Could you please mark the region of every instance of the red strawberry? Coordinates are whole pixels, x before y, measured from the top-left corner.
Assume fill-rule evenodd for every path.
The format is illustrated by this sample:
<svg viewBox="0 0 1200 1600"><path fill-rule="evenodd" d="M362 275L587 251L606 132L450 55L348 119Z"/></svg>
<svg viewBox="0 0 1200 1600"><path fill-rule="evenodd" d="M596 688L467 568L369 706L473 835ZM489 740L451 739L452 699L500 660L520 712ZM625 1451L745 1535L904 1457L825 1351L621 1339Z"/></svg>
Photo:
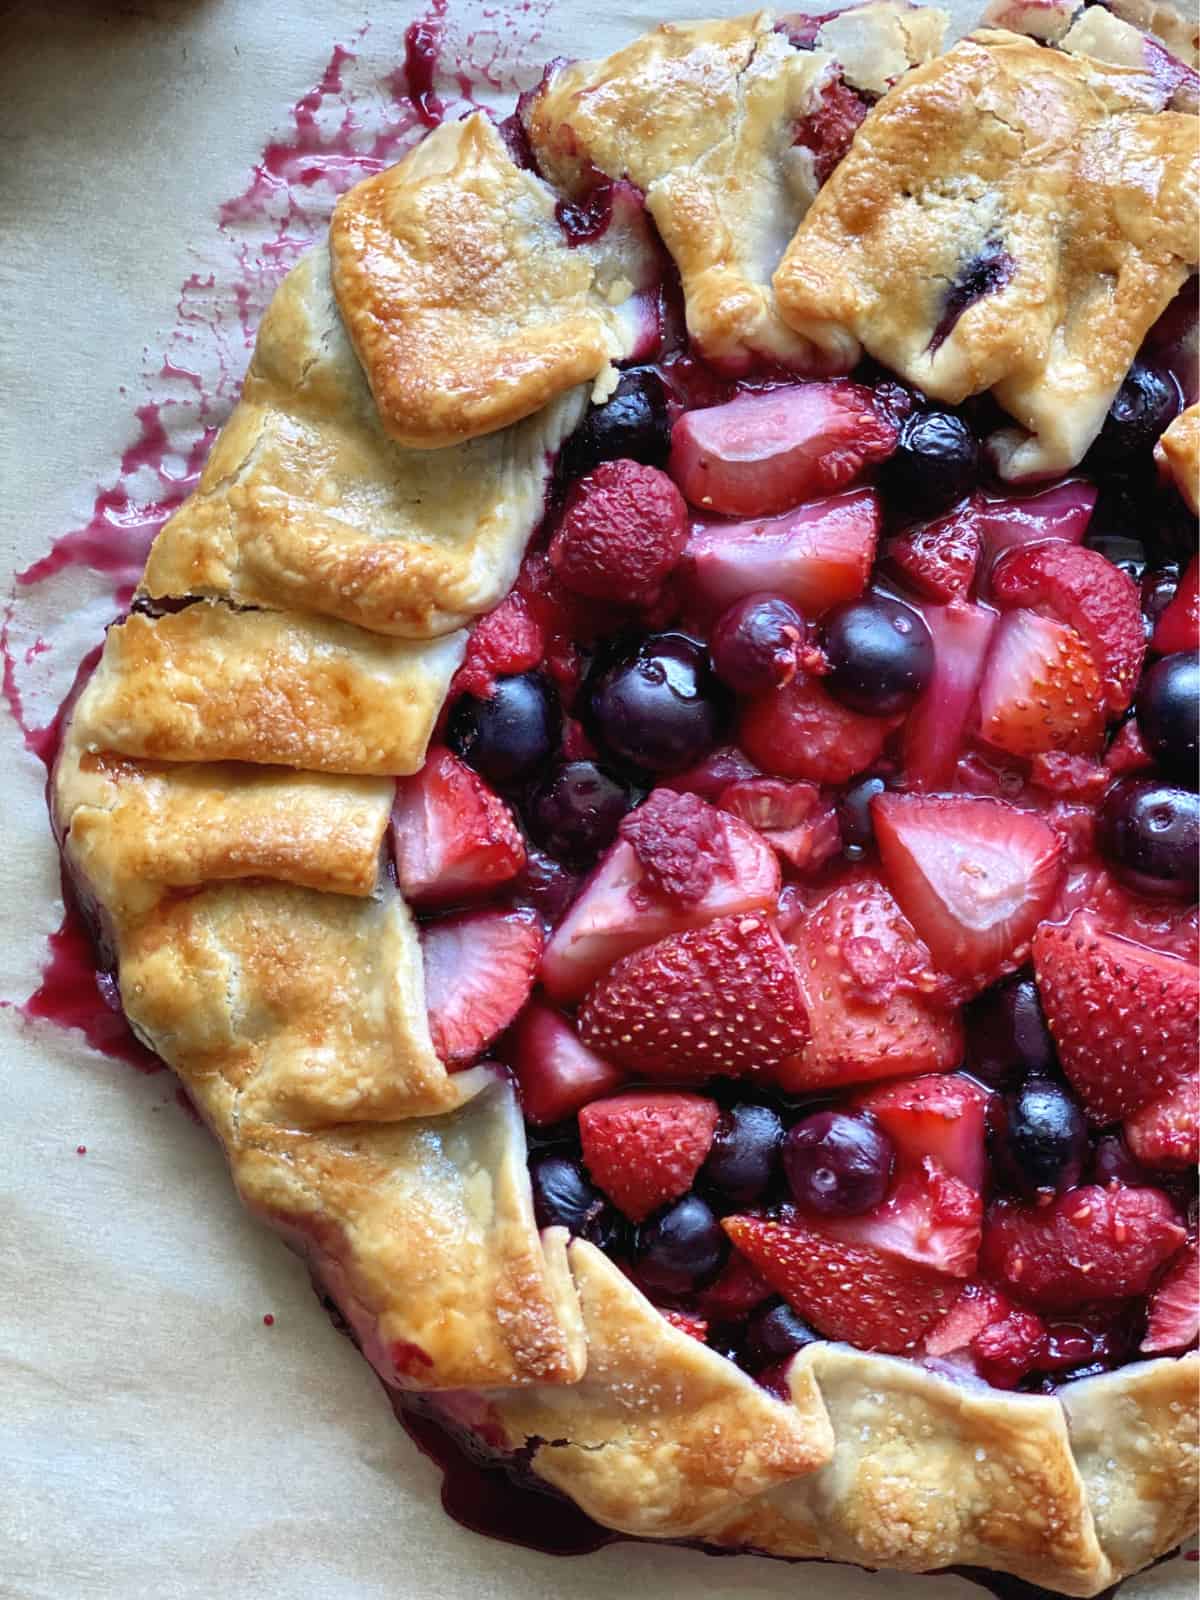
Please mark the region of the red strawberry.
<svg viewBox="0 0 1200 1600"><path fill-rule="evenodd" d="M1200 1248L1194 1243L1186 1247L1169 1267L1150 1299L1147 1331L1141 1345L1142 1353L1155 1354L1183 1350L1195 1343L1200 1335Z"/></svg>
<svg viewBox="0 0 1200 1600"><path fill-rule="evenodd" d="M546 632L524 592L514 590L494 610L478 620L470 632L465 657L452 682L447 701L451 704L460 694L469 693L486 700L494 693L496 677L528 671L541 662L546 648Z"/></svg>
<svg viewBox="0 0 1200 1600"><path fill-rule="evenodd" d="M808 780L817 783L843 783L873 763L880 754L887 736L901 719L868 717L841 705L827 694L815 678L801 676L748 704L741 719L740 743L753 761L765 771L780 778Z"/></svg>
<svg viewBox="0 0 1200 1600"><path fill-rule="evenodd" d="M679 1310L663 1309L661 1314L673 1327L702 1343L707 1342L709 1324L705 1318L694 1313Z"/></svg>
<svg viewBox="0 0 1200 1600"><path fill-rule="evenodd" d="M782 596L806 614L814 615L862 594L870 572L882 518L879 496L873 489L858 489L796 507L782 516L751 521L694 523L684 558L689 589L710 608L722 609L739 599L762 591Z"/></svg>
<svg viewBox="0 0 1200 1600"><path fill-rule="evenodd" d="M911 1350L930 1326L947 1311L959 1292L960 1281L870 1248L855 1246L829 1237L824 1225L792 1215L780 1222L752 1216L728 1216L722 1223L734 1244L808 1322L828 1338L849 1342L861 1349L899 1353Z"/></svg>
<svg viewBox="0 0 1200 1600"><path fill-rule="evenodd" d="M963 1285L960 1295L943 1318L934 1325L925 1336L924 1349L927 1354L938 1357L967 1349L974 1338L992 1323L1002 1321L1013 1309L1011 1302L993 1287L980 1281L974 1280Z"/></svg>
<svg viewBox="0 0 1200 1600"><path fill-rule="evenodd" d="M469 1064L512 1022L530 994L542 952L543 938L539 921L532 911L481 910L449 917L427 925L422 932L426 1003L435 1052L450 1067Z"/></svg>
<svg viewBox="0 0 1200 1600"><path fill-rule="evenodd" d="M715 804L727 787L762 776L757 768L736 746L729 745L718 747L682 773L672 775L670 781L672 790L693 793Z"/></svg>
<svg viewBox="0 0 1200 1600"><path fill-rule="evenodd" d="M991 569L1004 553L1012 548L1051 540L1077 545L1084 539L1097 498L1096 487L1080 478L1029 493L983 494L978 498L978 519L983 536L985 552L984 568Z"/></svg>
<svg viewBox="0 0 1200 1600"><path fill-rule="evenodd" d="M526 862L526 848L509 808L478 775L444 748L434 747L419 773L398 781L391 823L393 848L399 886L409 901L418 905L445 905L486 894L519 874Z"/></svg>
<svg viewBox="0 0 1200 1600"><path fill-rule="evenodd" d="M701 1096L687 1093L633 1092L593 1102L583 1108L578 1117L583 1159L593 1180L629 1219L638 1223L663 1206L689 1192L711 1146L719 1117L716 1103Z"/></svg>
<svg viewBox="0 0 1200 1600"><path fill-rule="evenodd" d="M982 1189L986 1166L985 1145L985 1116L990 1093L972 1079L956 1073L927 1075L875 1088L858 1097L856 1104L873 1115L894 1143L899 1158L914 1162L931 1156L949 1173L975 1190Z"/></svg>
<svg viewBox="0 0 1200 1600"><path fill-rule="evenodd" d="M537 1001L527 1005L514 1030L512 1064L519 1083L524 1114L531 1123L544 1126L560 1122L579 1111L581 1107L618 1087L626 1077L619 1069L587 1049L565 1017Z"/></svg>
<svg viewBox="0 0 1200 1600"><path fill-rule="evenodd" d="M1194 556L1184 573L1173 598L1161 614L1155 628L1151 648L1157 653L1163 655L1200 649L1200 557Z"/></svg>
<svg viewBox="0 0 1200 1600"><path fill-rule="evenodd" d="M871 1210L858 1216L823 1221L822 1225L828 1236L855 1246L867 1247L953 1277L964 1278L974 1273L979 1254L983 1208L980 1194L946 1172L933 1158L925 1157L914 1162L901 1162L899 1173L887 1198Z"/></svg>
<svg viewBox="0 0 1200 1600"><path fill-rule="evenodd" d="M951 783L973 709L997 618L994 610L957 600L943 607L925 603L919 608L929 628L934 644L934 671L928 686L909 714L904 728L904 771L911 785L926 790L946 787Z"/></svg>
<svg viewBox="0 0 1200 1600"><path fill-rule="evenodd" d="M1187 906L1175 901L1151 900L1135 894L1114 879L1110 873L1093 858L1071 869L1050 918L1053 922L1064 922L1077 910L1086 910L1097 928L1197 965L1200 961L1200 913L1195 905Z"/></svg>
<svg viewBox="0 0 1200 1600"><path fill-rule="evenodd" d="M1046 1328L1041 1318L1028 1310L1013 1308L1004 1316L991 1322L976 1334L969 1347L981 1373L994 1388L1011 1389L1028 1373L1040 1365L1046 1349Z"/></svg>
<svg viewBox="0 0 1200 1600"><path fill-rule="evenodd" d="M886 880L900 906L942 970L983 985L1026 956L1030 938L1053 903L1061 882L1061 839L1044 821L1003 801L975 796L948 797L881 793L871 803L875 834Z"/></svg>
<svg viewBox="0 0 1200 1600"><path fill-rule="evenodd" d="M1200 1082L1194 1073L1161 1097L1149 1103L1127 1119L1124 1130L1129 1149L1137 1160L1150 1167L1194 1167L1200 1158Z"/></svg>
<svg viewBox="0 0 1200 1600"><path fill-rule="evenodd" d="M795 128L795 144L812 152L815 177L819 186L824 183L849 149L853 136L867 115L868 103L840 77L827 83L821 92L817 106L797 122Z"/></svg>
<svg viewBox="0 0 1200 1600"><path fill-rule="evenodd" d="M1093 805L1099 802L1111 782L1112 774L1107 768L1091 757L1070 754L1057 750L1037 754L1031 762L1030 784L1052 795Z"/></svg>
<svg viewBox="0 0 1200 1600"><path fill-rule="evenodd" d="M1104 766L1110 777L1118 777L1131 773L1146 771L1154 766L1153 759L1147 751L1135 718L1131 717L1121 725L1104 756Z"/></svg>
<svg viewBox="0 0 1200 1600"><path fill-rule="evenodd" d="M1098 750L1105 730L1103 698L1098 670L1088 647L1076 630L1022 608L1000 619L979 693L979 728L983 740L1015 756L1031 757L1050 750L1084 754Z"/></svg>
<svg viewBox="0 0 1200 1600"><path fill-rule="evenodd" d="M871 389L843 380L797 384L761 393L744 393L723 405L685 412L673 425L669 471L690 503L701 510L742 517L768 516L812 498L846 487L867 467L892 454L899 437L894 423L877 408Z"/></svg>
<svg viewBox="0 0 1200 1600"><path fill-rule="evenodd" d="M692 1080L768 1071L804 1046L809 1030L796 967L772 920L760 912L723 917L700 928L678 933L626 956L590 990L580 1010L580 1030L584 1043L606 1057L647 1076Z"/></svg>
<svg viewBox="0 0 1200 1600"><path fill-rule="evenodd" d="M889 893L874 877L860 877L840 885L798 922L791 934L813 1037L801 1055L773 1076L792 1093L823 1089L831 1085L928 1072L945 1072L957 1066L962 1056L962 1027L956 1011L948 1010L945 1001L946 980L933 969L929 954Z"/></svg>
<svg viewBox="0 0 1200 1600"><path fill-rule="evenodd" d="M720 794L719 807L760 831L780 856L799 872L813 872L841 850L841 836L836 812L813 784L764 778L732 783Z"/></svg>
<svg viewBox="0 0 1200 1600"><path fill-rule="evenodd" d="M1097 550L1053 541L1010 550L997 565L991 576L991 595L1003 609L1014 606L1044 608L1078 631L1088 646L1101 677L1109 712L1118 713L1129 705L1136 689L1146 645L1138 585Z"/></svg>
<svg viewBox="0 0 1200 1600"><path fill-rule="evenodd" d="M652 606L659 598L663 583L682 557L687 538L687 506L671 479L655 467L624 459L603 462L572 488L549 550L550 566L567 589L582 596L641 606Z"/></svg>
<svg viewBox="0 0 1200 1600"><path fill-rule="evenodd" d="M665 790L655 790L652 828L643 821L632 828L635 842L621 836L603 858L549 939L541 977L551 997L561 1001L575 1000L623 955L665 936L733 913L775 907L781 876L776 855L757 832L736 819L695 799L692 807L672 805L682 797ZM699 899L664 892L697 884L711 870ZM690 860L697 871L686 870Z"/></svg>
<svg viewBox="0 0 1200 1600"><path fill-rule="evenodd" d="M1039 1310L1070 1310L1084 1304L1144 1295L1159 1269L1184 1242L1185 1234L1166 1195L1154 1188L1112 1187L1088 1186L1072 1189L1043 1207L1004 1199L994 1203L985 1219L980 1269L1016 1297Z"/></svg>
<svg viewBox="0 0 1200 1600"><path fill-rule="evenodd" d="M1093 1120L1100 1124L1122 1119L1165 1094L1188 1077L1195 1068L1198 1024L1197 971L1189 963L1098 930L1086 913L1076 913L1065 925L1043 924L1033 940L1034 964L1042 1003L1064 1070Z"/></svg>
<svg viewBox="0 0 1200 1600"><path fill-rule="evenodd" d="M937 520L908 529L889 544L886 553L888 562L925 598L943 603L967 597L974 581L982 548L982 534L979 526L977 501L971 498Z"/></svg>

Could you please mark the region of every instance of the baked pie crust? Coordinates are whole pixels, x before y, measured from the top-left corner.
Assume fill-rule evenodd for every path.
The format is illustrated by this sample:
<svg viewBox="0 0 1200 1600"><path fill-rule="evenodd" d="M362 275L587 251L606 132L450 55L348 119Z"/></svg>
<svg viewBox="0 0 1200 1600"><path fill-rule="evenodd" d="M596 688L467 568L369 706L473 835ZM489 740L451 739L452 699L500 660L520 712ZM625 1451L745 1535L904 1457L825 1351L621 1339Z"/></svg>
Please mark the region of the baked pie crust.
<svg viewBox="0 0 1200 1600"><path fill-rule="evenodd" d="M294 268L265 316L241 400L217 441L199 488L158 536L133 614L109 630L100 663L75 706L51 791L67 863L111 950L131 1025L175 1070L223 1145L242 1199L306 1256L387 1384L447 1394L448 1414L483 1418L540 1476L609 1527L918 1572L958 1562L981 1565L1089 1596L1170 1548L1189 1529L1196 1503L1196 1356L1145 1362L1038 1397L828 1343L793 1360L788 1405L676 1328L594 1247L534 1223L522 1121L511 1085L485 1067L451 1075L432 1048L417 927L380 856L397 776L418 770L465 645L464 625L503 597L541 513L553 453L633 343L620 309L638 289L644 243L635 226L595 249L563 245L548 184L514 164L484 115L436 130L404 161L344 196L325 245ZM552 70L524 114L544 174L577 197L602 174L637 185L683 280L690 334L704 353L733 370L763 356L805 372L848 369L863 346L932 394L953 401L988 388L1029 433L1001 450L1012 476L1062 471L1083 456L1145 331L1195 261L1195 121L1163 105L1147 73L985 30L936 59L942 16L883 3L825 23L812 49L796 48L770 14L657 29L607 60ZM839 51L847 79L882 97L821 192L791 130L834 71ZM992 240L1012 256L1012 273L935 341L947 285ZM1163 458L1193 493L1198 435L1194 408L1163 437Z"/></svg>

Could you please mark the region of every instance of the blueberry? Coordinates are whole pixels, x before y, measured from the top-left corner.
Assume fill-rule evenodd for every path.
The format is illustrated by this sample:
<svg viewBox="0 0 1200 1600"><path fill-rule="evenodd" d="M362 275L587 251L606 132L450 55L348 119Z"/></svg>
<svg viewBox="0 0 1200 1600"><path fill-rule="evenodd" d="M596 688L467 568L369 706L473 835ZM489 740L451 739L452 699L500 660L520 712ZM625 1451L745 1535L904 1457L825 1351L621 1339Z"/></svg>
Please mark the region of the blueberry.
<svg viewBox="0 0 1200 1600"><path fill-rule="evenodd" d="M1099 846L1119 878L1137 893L1183 900L1194 900L1200 887L1200 794L1147 778L1127 777L1111 784L1099 811Z"/></svg>
<svg viewBox="0 0 1200 1600"><path fill-rule="evenodd" d="M1092 1154L1091 1182L1102 1185L1114 1181L1133 1187L1143 1187L1153 1181L1147 1171L1133 1156L1120 1133L1104 1134L1097 1140Z"/></svg>
<svg viewBox="0 0 1200 1600"><path fill-rule="evenodd" d="M1033 977L1017 974L987 989L966 1007L966 1065L969 1072L991 1087L1001 1087L1028 1075L1044 1076L1057 1070L1057 1056Z"/></svg>
<svg viewBox="0 0 1200 1600"><path fill-rule="evenodd" d="M590 674L584 690L583 719L592 739L620 766L659 775L679 772L696 762L717 744L730 714L729 693L714 675L703 645L681 633L646 636L606 665Z"/></svg>
<svg viewBox="0 0 1200 1600"><path fill-rule="evenodd" d="M932 639L925 621L916 611L884 595L873 595L837 608L826 617L822 631L822 645L832 671L822 680L824 688L843 705L867 715L888 716L908 710L928 684L933 671L934 657Z"/></svg>
<svg viewBox="0 0 1200 1600"><path fill-rule="evenodd" d="M787 682L795 676L808 625L791 603L781 597L758 593L736 602L720 616L710 636L710 651L716 673L727 686L745 697L762 694Z"/></svg>
<svg viewBox="0 0 1200 1600"><path fill-rule="evenodd" d="M757 1311L747 1326L742 1349L743 1358L748 1369L753 1372L788 1359L808 1345L819 1341L821 1336L807 1324L788 1303L780 1301L768 1305Z"/></svg>
<svg viewBox="0 0 1200 1600"><path fill-rule="evenodd" d="M783 1129L779 1115L768 1106L748 1103L736 1105L722 1114L711 1150L701 1170L701 1181L726 1204L739 1207L751 1204L768 1192L774 1178Z"/></svg>
<svg viewBox="0 0 1200 1600"><path fill-rule="evenodd" d="M822 1216L854 1216L875 1207L886 1195L894 1160L892 1142L869 1115L820 1110L790 1128L783 1142L783 1163L787 1181L798 1206Z"/></svg>
<svg viewBox="0 0 1200 1600"><path fill-rule="evenodd" d="M689 1194L640 1228L638 1232L635 1260L638 1279L649 1291L670 1296L684 1295L703 1287L718 1274L728 1255L728 1240L711 1208L697 1195Z"/></svg>
<svg viewBox="0 0 1200 1600"><path fill-rule="evenodd" d="M582 476L604 461L624 458L655 466L665 466L670 451L670 427L666 388L660 375L652 368L630 368L623 373L612 396L605 404L591 409L576 432L564 444L560 459L560 470L567 479Z"/></svg>
<svg viewBox="0 0 1200 1600"><path fill-rule="evenodd" d="M934 354L951 334L964 312L981 298L1006 286L1016 271L1016 264L998 237L986 238L976 252L965 262L946 292L941 315L930 342L929 353Z"/></svg>
<svg viewBox="0 0 1200 1600"><path fill-rule="evenodd" d="M578 1163L561 1154L547 1153L534 1158L530 1165L535 1217L539 1227L564 1226L574 1236L583 1237L600 1248L610 1248L620 1231L620 1220L614 1208L588 1179Z"/></svg>
<svg viewBox="0 0 1200 1600"><path fill-rule="evenodd" d="M1148 459L1154 443L1182 408L1179 387L1171 376L1141 362L1135 362L1114 399L1095 444L1089 454L1089 465L1102 472L1125 471Z"/></svg>
<svg viewBox="0 0 1200 1600"><path fill-rule="evenodd" d="M1200 652L1182 652L1162 658L1144 673L1135 704L1138 726L1147 750L1166 774L1181 783L1195 788L1197 782L1198 726L1200 719Z"/></svg>
<svg viewBox="0 0 1200 1600"><path fill-rule="evenodd" d="M469 694L461 696L452 708L447 727L447 741L453 750L489 782L502 788L532 777L545 765L557 748L561 733L561 709L553 687L537 672L498 678L493 696L485 700Z"/></svg>
<svg viewBox="0 0 1200 1600"><path fill-rule="evenodd" d="M902 428L898 447L884 468L884 483L894 511L907 519L936 516L972 491L979 473L979 445L974 435L963 419L945 412L923 412L910 417Z"/></svg>
<svg viewBox="0 0 1200 1600"><path fill-rule="evenodd" d="M837 813L845 856L854 861L863 859L874 846L874 837L871 802L875 795L885 792L885 780L878 776L868 776L858 780L843 791L837 802Z"/></svg>
<svg viewBox="0 0 1200 1600"><path fill-rule="evenodd" d="M1163 566L1148 568L1141 581L1141 608L1149 626L1149 633L1153 633L1153 626L1174 597L1179 584L1180 572L1177 563Z"/></svg>
<svg viewBox="0 0 1200 1600"><path fill-rule="evenodd" d="M1064 1090L1049 1080L1031 1079L1018 1089L993 1097L988 1109L988 1142L994 1172L1002 1187L1032 1199L1041 1191L1060 1193L1079 1183L1088 1151L1087 1124L1082 1110Z"/></svg>
<svg viewBox="0 0 1200 1600"><path fill-rule="evenodd" d="M550 855L574 868L589 866L612 841L621 820L632 804L632 796L627 788L591 761L579 760L561 765L532 795L526 808L526 817L531 833Z"/></svg>

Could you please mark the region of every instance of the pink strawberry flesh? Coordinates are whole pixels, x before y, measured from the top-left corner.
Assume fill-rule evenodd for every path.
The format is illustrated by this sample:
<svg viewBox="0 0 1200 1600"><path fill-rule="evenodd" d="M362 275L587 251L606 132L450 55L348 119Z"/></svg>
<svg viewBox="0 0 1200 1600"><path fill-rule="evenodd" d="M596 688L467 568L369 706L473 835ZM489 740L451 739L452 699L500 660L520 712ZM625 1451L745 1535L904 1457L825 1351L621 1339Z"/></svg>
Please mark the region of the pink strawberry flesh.
<svg viewBox="0 0 1200 1600"><path fill-rule="evenodd" d="M619 1088L626 1078L622 1071L587 1048L564 1016L536 1000L524 1008L513 1034L512 1065L519 1083L523 1108L527 1120L538 1126L552 1125L576 1114L586 1104Z"/></svg>
<svg viewBox="0 0 1200 1600"><path fill-rule="evenodd" d="M631 1221L638 1222L689 1191L712 1145L719 1114L716 1103L699 1095L677 1092L630 1092L589 1103L579 1114L579 1128L583 1160L593 1180Z"/></svg>
<svg viewBox="0 0 1200 1600"><path fill-rule="evenodd" d="M925 1337L924 1348L927 1354L940 1357L965 1349L990 1325L1001 1320L1011 1312L1013 1304L992 1287L977 1280L965 1284L958 1299L944 1317L932 1327Z"/></svg>
<svg viewBox="0 0 1200 1600"><path fill-rule="evenodd" d="M890 542L886 551L887 562L926 599L942 603L967 599L974 583L982 549L982 534L979 522L978 501L974 496L934 521L907 529Z"/></svg>
<svg viewBox="0 0 1200 1600"><path fill-rule="evenodd" d="M512 1022L530 995L542 952L543 938L539 921L532 912L489 909L458 914L429 924L422 931L426 1003L433 1045L440 1058L452 1069L469 1064Z"/></svg>
<svg viewBox="0 0 1200 1600"><path fill-rule="evenodd" d="M1007 753L1026 758L1055 750L1076 754L1097 752L1105 733L1104 701L1098 672L1088 647L1074 629L1023 608L1004 616L997 628L979 694L979 726L982 739Z"/></svg>
<svg viewBox="0 0 1200 1600"><path fill-rule="evenodd" d="M552 998L564 1002L578 999L596 979L625 954L668 935L732 913L773 908L780 888L780 868L774 851L758 833L735 818L719 813L727 860L714 874L709 889L700 901L687 906L654 893L632 844L619 838L595 869L548 943L542 965L542 981Z"/></svg>
<svg viewBox="0 0 1200 1600"><path fill-rule="evenodd" d="M674 425L668 469L689 502L701 511L743 517L771 516L809 499L847 487L867 466L885 459L895 450L898 434L895 424L878 409L871 389L842 380L799 384L761 393L745 393L722 405L684 413Z"/></svg>
<svg viewBox="0 0 1200 1600"><path fill-rule="evenodd" d="M1158 619L1152 641L1152 650L1163 655L1200 649L1200 557L1194 556L1184 573L1174 596Z"/></svg>
<svg viewBox="0 0 1200 1600"><path fill-rule="evenodd" d="M1053 903L1062 877L1062 843L1058 834L1039 818L1004 801L980 797L882 794L872 800L872 815L885 878L902 909L942 970L981 986L998 976L1007 965L1024 959L1035 931Z"/></svg>
<svg viewBox="0 0 1200 1600"><path fill-rule="evenodd" d="M960 601L944 606L923 604L919 608L929 628L934 644L934 669L931 681L907 718L904 733L904 772L915 788L930 790L950 785L974 707L997 617L994 610Z"/></svg>
<svg viewBox="0 0 1200 1600"><path fill-rule="evenodd" d="M826 1236L958 1278L969 1277L976 1269L980 1244L983 1209L981 1194L945 1171L937 1162L928 1157L901 1171L885 1201L863 1215L822 1221Z"/></svg>
<svg viewBox="0 0 1200 1600"><path fill-rule="evenodd" d="M927 1156L935 1159L946 1171L972 1189L982 1190L986 1170L985 1115L990 1093L972 1079L956 1073L926 1075L873 1089L857 1098L856 1104L871 1113L889 1136L901 1161L918 1162Z"/></svg>
<svg viewBox="0 0 1200 1600"><path fill-rule="evenodd" d="M1186 1349L1195 1343L1200 1335L1200 1248L1193 1242L1171 1264L1150 1300L1147 1330L1140 1349L1146 1354L1159 1354Z"/></svg>
<svg viewBox="0 0 1200 1600"><path fill-rule="evenodd" d="M693 523L683 560L682 574L690 592L714 611L761 591L781 596L810 616L861 595L869 576L881 524L881 506L875 490L863 488L811 502L780 516L753 521Z"/></svg>
<svg viewBox="0 0 1200 1600"><path fill-rule="evenodd" d="M779 779L758 778L731 784L719 797L720 807L759 830L781 857L800 873L813 873L841 850L842 842L836 812L815 785L801 782L791 783Z"/></svg>
<svg viewBox="0 0 1200 1600"><path fill-rule="evenodd" d="M1200 1157L1200 1083L1194 1073L1162 1096L1148 1103L1126 1120L1124 1132L1131 1153L1138 1161L1151 1168L1194 1169Z"/></svg>
<svg viewBox="0 0 1200 1600"><path fill-rule="evenodd" d="M419 773L398 781L391 825L398 884L409 902L420 906L448 905L485 895L518 875L526 863L525 845L507 805L471 770L445 749L434 747Z"/></svg>

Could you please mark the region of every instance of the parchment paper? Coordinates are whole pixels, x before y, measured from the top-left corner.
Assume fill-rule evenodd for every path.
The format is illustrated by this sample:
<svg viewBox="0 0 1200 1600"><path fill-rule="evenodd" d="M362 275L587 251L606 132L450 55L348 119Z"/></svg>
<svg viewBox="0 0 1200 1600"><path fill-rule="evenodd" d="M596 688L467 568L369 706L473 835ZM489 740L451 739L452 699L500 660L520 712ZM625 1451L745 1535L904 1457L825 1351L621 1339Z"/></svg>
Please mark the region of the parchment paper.
<svg viewBox="0 0 1200 1600"><path fill-rule="evenodd" d="M426 1600L697 1594L721 1600L813 1593L834 1600L969 1600L983 1592L959 1579L917 1579L625 1543L567 1563L472 1535L445 1517L438 1502L439 1476L403 1435L367 1365L321 1314L300 1264L237 1207L218 1148L179 1106L168 1073L144 1077L8 1004L0 1013L4 1097L0 1141L0 1595L6 1600L242 1600ZM322 76L335 41L353 46L357 72L382 76L400 64L411 5L375 5L338 0L311 7L298 0L150 0L118 6L25 1L0 12L0 574L21 569L88 516L96 481L112 483L137 402L153 394L182 281L211 267L217 201L235 193L290 106ZM47 934L59 921L57 866L43 807L44 774L7 711L0 712L0 999L20 1003L36 988ZM661 0L604 11L570 1L522 7L539 58L605 52L672 8ZM105 619L77 572L47 592L60 632L95 639ZM1127 1585L1121 1596L1179 1600L1194 1589L1195 1568L1177 1563ZM477 1L475 51L501 76L514 46L493 13ZM63 688L69 648L41 685L47 705ZM198 330L192 355L198 365L213 361L212 339Z"/></svg>

